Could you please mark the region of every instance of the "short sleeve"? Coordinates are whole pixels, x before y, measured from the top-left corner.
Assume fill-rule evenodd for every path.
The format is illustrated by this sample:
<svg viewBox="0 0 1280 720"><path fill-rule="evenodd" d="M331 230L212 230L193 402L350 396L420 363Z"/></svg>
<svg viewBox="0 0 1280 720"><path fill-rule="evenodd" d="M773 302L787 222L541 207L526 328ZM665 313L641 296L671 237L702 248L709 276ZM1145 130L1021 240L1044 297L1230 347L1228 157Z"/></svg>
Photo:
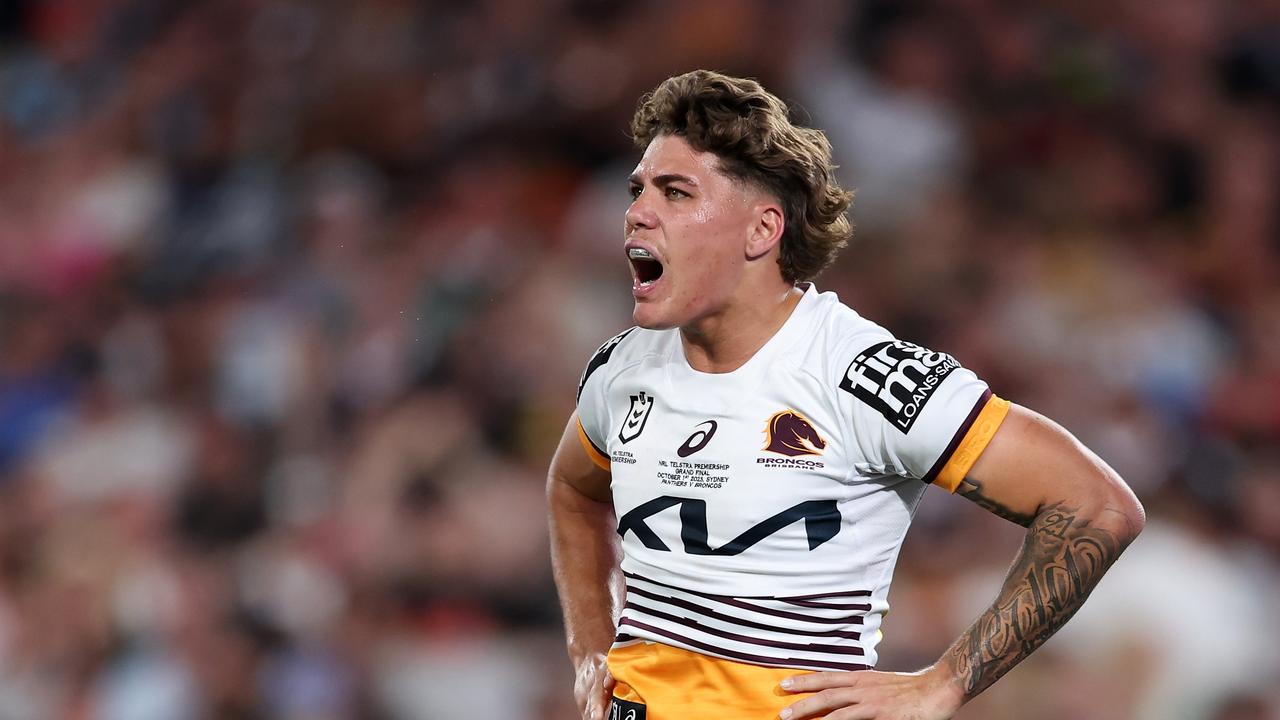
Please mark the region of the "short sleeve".
<svg viewBox="0 0 1280 720"><path fill-rule="evenodd" d="M608 434L607 430L610 425L606 389L608 373L606 368L617 347L635 328L631 328L610 339L595 352L583 372L577 392L578 434L585 451L596 464L606 470L611 469L606 440Z"/></svg>
<svg viewBox="0 0 1280 720"><path fill-rule="evenodd" d="M1005 418L1010 403L992 394L988 385L950 356L906 341L880 337L873 342L852 343L837 364L847 367L838 382L841 411L851 425L854 438L867 463L932 483L954 492Z"/></svg>

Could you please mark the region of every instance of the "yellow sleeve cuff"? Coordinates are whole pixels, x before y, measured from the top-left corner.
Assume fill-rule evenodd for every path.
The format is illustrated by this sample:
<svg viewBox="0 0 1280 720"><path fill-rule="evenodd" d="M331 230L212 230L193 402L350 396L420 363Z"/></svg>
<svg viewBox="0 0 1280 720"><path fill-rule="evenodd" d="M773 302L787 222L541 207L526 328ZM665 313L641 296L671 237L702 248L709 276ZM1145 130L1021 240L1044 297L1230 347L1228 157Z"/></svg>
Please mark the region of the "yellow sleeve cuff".
<svg viewBox="0 0 1280 720"><path fill-rule="evenodd" d="M602 469L606 471L611 471L611 463L608 457L599 449L594 444L587 435L579 418L577 424L578 436L587 454L594 463Z"/></svg>
<svg viewBox="0 0 1280 720"><path fill-rule="evenodd" d="M987 446L1009 412L1010 402L994 395L991 395L933 482L949 492L954 492Z"/></svg>

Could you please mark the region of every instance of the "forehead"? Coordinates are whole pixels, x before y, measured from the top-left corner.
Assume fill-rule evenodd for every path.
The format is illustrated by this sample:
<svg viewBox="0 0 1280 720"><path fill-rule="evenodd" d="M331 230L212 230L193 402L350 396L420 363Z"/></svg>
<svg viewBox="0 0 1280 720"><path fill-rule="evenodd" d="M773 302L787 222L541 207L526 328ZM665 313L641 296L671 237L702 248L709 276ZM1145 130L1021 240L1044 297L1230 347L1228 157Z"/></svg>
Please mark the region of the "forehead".
<svg viewBox="0 0 1280 720"><path fill-rule="evenodd" d="M730 180L720 169L719 160L715 153L699 151L694 148L682 137L675 135L659 135L650 142L632 174L632 179L643 180L663 175L677 174L689 177L699 184L706 182L722 182Z"/></svg>

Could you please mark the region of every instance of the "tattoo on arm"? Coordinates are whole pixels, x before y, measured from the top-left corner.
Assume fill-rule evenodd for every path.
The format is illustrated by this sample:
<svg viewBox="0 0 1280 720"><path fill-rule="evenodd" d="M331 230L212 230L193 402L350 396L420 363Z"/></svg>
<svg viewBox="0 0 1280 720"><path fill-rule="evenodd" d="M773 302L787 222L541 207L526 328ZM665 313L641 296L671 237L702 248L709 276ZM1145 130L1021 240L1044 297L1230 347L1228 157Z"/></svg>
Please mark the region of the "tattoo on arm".
<svg viewBox="0 0 1280 720"><path fill-rule="evenodd" d="M1073 616L1125 545L1110 531L1092 526L1089 518L1079 516L1079 508L1059 503L1044 508L1031 523L1026 540L995 602L950 648L944 657L968 698L975 697L1042 644Z"/></svg>
<svg viewBox="0 0 1280 720"><path fill-rule="evenodd" d="M979 481L969 478L964 478L955 492L960 495L972 501L981 507L1003 518L1025 527L1029 527L1034 519L1034 515L1023 514L989 498L982 491L982 485Z"/></svg>

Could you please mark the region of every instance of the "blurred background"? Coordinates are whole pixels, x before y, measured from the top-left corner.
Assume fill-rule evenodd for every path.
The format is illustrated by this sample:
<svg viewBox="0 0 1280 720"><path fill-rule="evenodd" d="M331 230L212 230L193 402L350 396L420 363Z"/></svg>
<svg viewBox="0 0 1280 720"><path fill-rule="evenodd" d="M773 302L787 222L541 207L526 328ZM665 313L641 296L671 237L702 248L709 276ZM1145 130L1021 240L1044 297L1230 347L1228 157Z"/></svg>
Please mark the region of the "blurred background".
<svg viewBox="0 0 1280 720"><path fill-rule="evenodd" d="M758 78L833 139L845 184L857 188L855 242L817 284L903 337L952 353L1006 397L1057 418L1121 472L1148 507L1149 526L1067 629L959 715L963 718L1262 720L1280 718L1280 114L1280 1L1076 0L1070 3L704 0L699 2L306 0L0 0L0 720L405 719L549 720L576 717L548 557L542 481L586 360L597 345L630 323L630 282L620 243L628 173L638 157L625 132L638 96L669 75L701 66ZM913 670L932 661L993 598L1022 530L941 491L929 491L900 560L882 647L882 669Z"/></svg>

